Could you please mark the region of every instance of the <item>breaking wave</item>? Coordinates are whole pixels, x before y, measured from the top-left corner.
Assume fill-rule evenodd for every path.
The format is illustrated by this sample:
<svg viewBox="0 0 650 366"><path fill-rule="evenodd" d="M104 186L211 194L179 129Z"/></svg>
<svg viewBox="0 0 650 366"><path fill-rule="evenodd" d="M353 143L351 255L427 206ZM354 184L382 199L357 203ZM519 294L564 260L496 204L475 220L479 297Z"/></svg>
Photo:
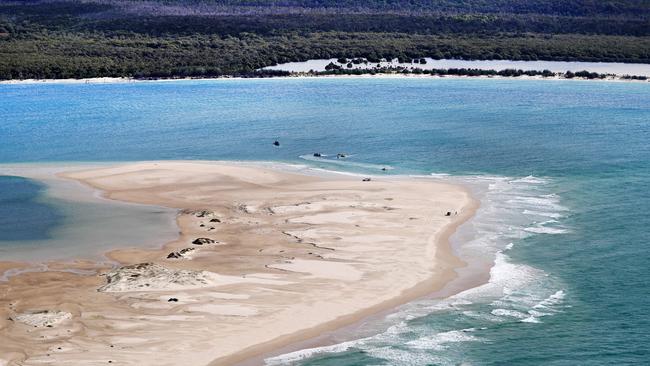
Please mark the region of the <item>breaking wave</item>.
<svg viewBox="0 0 650 366"><path fill-rule="evenodd" d="M299 156L301 159L313 162L324 164L328 164L352 168L360 168L365 170L376 171L388 171L394 169L392 166L359 162L348 160L354 155L348 155L344 158L340 159L336 158L336 154L334 154L334 158L331 158L330 155L324 154L319 157L315 157L312 155L303 155Z"/></svg>

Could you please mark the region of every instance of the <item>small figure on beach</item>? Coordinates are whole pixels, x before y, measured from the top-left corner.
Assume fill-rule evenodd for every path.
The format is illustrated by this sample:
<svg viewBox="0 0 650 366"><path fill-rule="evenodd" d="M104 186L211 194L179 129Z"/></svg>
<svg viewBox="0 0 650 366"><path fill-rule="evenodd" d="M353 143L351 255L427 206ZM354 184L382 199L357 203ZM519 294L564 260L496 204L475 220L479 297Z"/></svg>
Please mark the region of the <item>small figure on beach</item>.
<svg viewBox="0 0 650 366"><path fill-rule="evenodd" d="M445 216L451 216L451 212L447 211L449 212L446 212Z"/></svg>
<svg viewBox="0 0 650 366"><path fill-rule="evenodd" d="M366 177L368 178L363 178L362 180L363 182L367 182L371 181L371 178L370 178Z"/></svg>
<svg viewBox="0 0 650 366"><path fill-rule="evenodd" d="M275 140L273 143L273 145L277 147L281 145L280 144L278 140Z"/></svg>

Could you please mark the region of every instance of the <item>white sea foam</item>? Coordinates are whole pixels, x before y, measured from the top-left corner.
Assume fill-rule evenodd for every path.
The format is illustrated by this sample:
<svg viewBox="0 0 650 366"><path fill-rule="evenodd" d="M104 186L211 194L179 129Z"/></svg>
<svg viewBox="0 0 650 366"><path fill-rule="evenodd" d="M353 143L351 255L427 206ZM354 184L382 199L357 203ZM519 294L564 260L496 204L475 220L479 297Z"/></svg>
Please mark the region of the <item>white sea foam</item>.
<svg viewBox="0 0 650 366"><path fill-rule="evenodd" d="M314 356L323 353L336 353L348 351L352 347L360 345L363 343L363 339L351 341L328 346L318 347L305 349L269 358L265 359L265 364L270 366L277 365L285 365L297 362Z"/></svg>
<svg viewBox="0 0 650 366"><path fill-rule="evenodd" d="M530 175L523 178L514 179L510 182L515 183L524 183L539 184L543 184L548 182L548 180L546 179Z"/></svg>
<svg viewBox="0 0 650 366"><path fill-rule="evenodd" d="M532 196L521 196L517 197L514 197L506 202L514 206L519 206L525 209L540 209L552 211L564 211L568 209L558 203L558 199L554 197Z"/></svg>
<svg viewBox="0 0 650 366"><path fill-rule="evenodd" d="M430 176L436 178L446 178L450 176L450 174L444 173L431 173Z"/></svg>
<svg viewBox="0 0 650 366"><path fill-rule="evenodd" d="M407 349L389 346L385 346L381 347L376 347L364 350L365 353L374 358L385 360L385 365L398 366L426 365L429 364L445 364L444 360L425 350L419 350L411 348L405 348Z"/></svg>
<svg viewBox="0 0 650 366"><path fill-rule="evenodd" d="M512 317L520 319L524 319L528 317L528 315L515 310L505 309L495 309L491 311L491 315L492 314L496 316L503 316Z"/></svg>
<svg viewBox="0 0 650 366"><path fill-rule="evenodd" d="M570 232L567 230L562 228L558 228L539 226L531 226L533 227L528 227L524 229L525 231L533 233L542 234L564 234Z"/></svg>
<svg viewBox="0 0 650 366"><path fill-rule="evenodd" d="M475 341L479 339L469 333L474 331L473 327L461 330L456 330L438 333L434 335L422 337L412 341L407 342L404 344L411 348L422 349L441 350L445 348L447 343L453 343L471 341Z"/></svg>
<svg viewBox="0 0 650 366"><path fill-rule="evenodd" d="M392 166L367 163L352 161L348 159L353 156L349 154L346 158L338 159L329 159L321 157L315 157L312 155L301 155L300 158L306 160L321 163L331 164L350 167L353 167L371 170L391 170L395 169Z"/></svg>
<svg viewBox="0 0 650 366"><path fill-rule="evenodd" d="M565 298L566 294L565 294L564 290L558 290L558 291L548 297L534 306L532 307L535 309L552 309L553 306L557 305L562 303Z"/></svg>
<svg viewBox="0 0 650 366"><path fill-rule="evenodd" d="M522 211L522 214L526 215L537 216L553 218L557 219L563 217L563 214L556 212L547 212L531 210L526 209Z"/></svg>
<svg viewBox="0 0 650 366"><path fill-rule="evenodd" d="M536 317L534 316L530 316L520 320L522 321L520 322L529 323L538 323L542 322Z"/></svg>

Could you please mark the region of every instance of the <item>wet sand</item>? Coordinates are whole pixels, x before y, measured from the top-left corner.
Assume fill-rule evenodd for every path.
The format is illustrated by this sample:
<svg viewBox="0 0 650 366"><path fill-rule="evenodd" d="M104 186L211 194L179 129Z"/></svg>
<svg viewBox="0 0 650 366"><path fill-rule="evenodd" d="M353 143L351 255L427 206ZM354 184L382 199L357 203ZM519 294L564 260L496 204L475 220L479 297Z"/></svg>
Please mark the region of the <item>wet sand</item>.
<svg viewBox="0 0 650 366"><path fill-rule="evenodd" d="M472 216L478 203L461 187L429 179L377 177L363 183L360 177L332 174L308 175L257 166L220 162L144 162L73 171L61 175L103 191L108 199L178 208L179 238L159 249L124 248L106 254L121 265L115 268L85 262L49 264L50 271L14 275L0 285L0 363L28 365L47 363L60 365L83 364L166 365L191 364L229 365L348 324L437 290L455 277L454 269L464 264L452 254L447 240L457 227ZM72 269L98 272L92 275L61 271ZM0 262L0 271L22 265Z"/></svg>

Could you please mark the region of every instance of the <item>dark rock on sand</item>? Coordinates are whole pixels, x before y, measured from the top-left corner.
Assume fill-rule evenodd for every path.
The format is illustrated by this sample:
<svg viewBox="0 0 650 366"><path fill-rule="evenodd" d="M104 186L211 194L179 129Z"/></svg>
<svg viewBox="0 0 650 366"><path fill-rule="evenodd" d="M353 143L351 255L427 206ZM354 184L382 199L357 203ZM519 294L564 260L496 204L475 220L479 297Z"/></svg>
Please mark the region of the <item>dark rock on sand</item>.
<svg viewBox="0 0 650 366"><path fill-rule="evenodd" d="M197 211L194 213L196 217L202 218L213 214L213 212L212 211L204 210L200 210L202 211Z"/></svg>
<svg viewBox="0 0 650 366"><path fill-rule="evenodd" d="M176 259L184 257L184 253L185 254L191 251L195 250L195 248L185 248L178 251L169 253L167 257L169 259Z"/></svg>
<svg viewBox="0 0 650 366"><path fill-rule="evenodd" d="M217 218L214 218L210 220L210 222L214 222L221 223L221 220Z"/></svg>
<svg viewBox="0 0 650 366"><path fill-rule="evenodd" d="M210 244L215 243L215 240L208 238L196 238L192 243L192 244L199 245Z"/></svg>

